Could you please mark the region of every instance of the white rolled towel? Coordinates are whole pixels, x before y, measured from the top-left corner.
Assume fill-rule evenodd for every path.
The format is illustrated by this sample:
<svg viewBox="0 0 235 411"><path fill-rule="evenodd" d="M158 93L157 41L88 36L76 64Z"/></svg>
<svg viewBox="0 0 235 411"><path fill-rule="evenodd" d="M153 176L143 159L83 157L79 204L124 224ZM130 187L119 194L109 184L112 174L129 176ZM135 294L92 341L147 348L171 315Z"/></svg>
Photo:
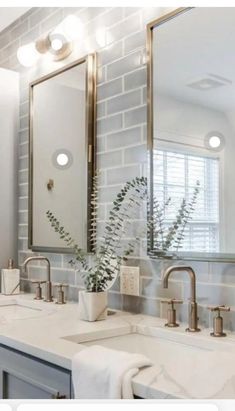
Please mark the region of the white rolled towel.
<svg viewBox="0 0 235 411"><path fill-rule="evenodd" d="M80 399L129 399L133 398L132 379L139 371L140 368L152 365L152 362L146 357L140 354L130 353L111 349L96 345L92 345L77 353L72 360L72 377L75 395L75 398Z"/></svg>

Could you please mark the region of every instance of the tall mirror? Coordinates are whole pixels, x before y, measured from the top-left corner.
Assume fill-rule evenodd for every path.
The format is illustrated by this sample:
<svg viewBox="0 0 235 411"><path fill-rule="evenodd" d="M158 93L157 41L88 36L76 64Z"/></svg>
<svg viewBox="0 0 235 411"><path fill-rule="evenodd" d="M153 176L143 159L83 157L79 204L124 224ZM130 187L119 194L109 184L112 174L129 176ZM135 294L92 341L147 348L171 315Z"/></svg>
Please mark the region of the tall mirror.
<svg viewBox="0 0 235 411"><path fill-rule="evenodd" d="M90 231L91 213L90 197L95 166L95 55L90 55L30 84L30 177L29 212L29 247L34 251L67 252L71 251L53 230L45 213L50 210L72 236L82 249L91 251Z"/></svg>
<svg viewBox="0 0 235 411"><path fill-rule="evenodd" d="M149 57L148 64L148 134L150 179L149 250L151 254L160 257L226 261L235 259L235 56L233 50L235 35L235 10L231 8L204 8L195 8L179 9L149 24L147 28Z"/></svg>

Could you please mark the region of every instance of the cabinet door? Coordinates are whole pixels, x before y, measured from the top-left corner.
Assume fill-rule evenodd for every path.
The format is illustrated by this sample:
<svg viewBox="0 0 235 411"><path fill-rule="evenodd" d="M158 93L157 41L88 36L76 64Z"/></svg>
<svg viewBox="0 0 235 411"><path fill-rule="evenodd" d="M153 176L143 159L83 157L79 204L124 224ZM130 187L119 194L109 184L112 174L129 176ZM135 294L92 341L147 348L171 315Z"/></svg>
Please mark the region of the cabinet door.
<svg viewBox="0 0 235 411"><path fill-rule="evenodd" d="M1 370L2 376L2 398L5 399L54 399L58 396L58 392L54 389L48 386L43 385L37 380L30 379L22 375L16 373L15 370L3 369L5 370Z"/></svg>
<svg viewBox="0 0 235 411"><path fill-rule="evenodd" d="M61 368L37 359L20 352L0 346L0 399L42 399L71 398L71 377L70 372Z"/></svg>

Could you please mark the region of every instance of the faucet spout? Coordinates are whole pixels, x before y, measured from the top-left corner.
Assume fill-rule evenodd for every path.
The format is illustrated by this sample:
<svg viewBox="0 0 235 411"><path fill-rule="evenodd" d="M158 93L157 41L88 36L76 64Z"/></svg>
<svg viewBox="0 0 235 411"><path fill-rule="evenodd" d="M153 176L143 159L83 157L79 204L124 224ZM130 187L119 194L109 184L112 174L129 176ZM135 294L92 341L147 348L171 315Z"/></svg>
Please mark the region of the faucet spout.
<svg viewBox="0 0 235 411"><path fill-rule="evenodd" d="M26 271L26 268L29 262L34 261L45 261L47 264L47 273L46 290L46 294L45 301L47 302L51 302L53 301L52 292L51 273L51 267L49 259L43 256L31 256L33 257L29 257L24 261L23 266L23 270Z"/></svg>
<svg viewBox="0 0 235 411"><path fill-rule="evenodd" d="M168 281L171 274L176 271L179 272L187 272L190 278L190 291L189 312L189 326L187 330L187 331L196 332L201 330L198 327L197 305L196 298L196 275L194 271L191 267L187 266L172 266L168 268L167 268L164 274L163 282L163 286L164 288L168 288Z"/></svg>
<svg viewBox="0 0 235 411"><path fill-rule="evenodd" d="M191 288L191 294L190 299L192 302L196 302L196 275L194 271L191 267L187 266L172 266L167 269L166 270L164 274L163 284L164 288L168 288L168 280L170 275L175 271L187 272L190 278Z"/></svg>

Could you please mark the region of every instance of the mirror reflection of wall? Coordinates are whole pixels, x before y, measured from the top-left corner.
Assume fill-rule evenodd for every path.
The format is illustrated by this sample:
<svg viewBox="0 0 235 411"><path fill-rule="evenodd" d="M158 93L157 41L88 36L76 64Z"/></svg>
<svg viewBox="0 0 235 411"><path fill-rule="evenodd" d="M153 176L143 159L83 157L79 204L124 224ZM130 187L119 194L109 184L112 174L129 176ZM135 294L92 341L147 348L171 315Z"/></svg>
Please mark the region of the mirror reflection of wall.
<svg viewBox="0 0 235 411"><path fill-rule="evenodd" d="M183 199L189 210L195 188L200 185L192 214L184 228L178 230L168 250L207 253L234 253L235 233L235 218L234 214L235 198L234 182L235 184L235 122L234 118L235 108L235 83L234 56L230 49L235 39L234 12L226 8L195 8L187 11L153 29L153 167L153 193L162 208L164 231L167 235L169 228L176 219ZM155 235L155 248L161 248L161 243ZM182 238L180 230L184 232ZM169 200L169 205L164 206Z"/></svg>
<svg viewBox="0 0 235 411"><path fill-rule="evenodd" d="M33 86L32 135L32 234L32 244L34 248L65 248L65 243L52 228L46 216L47 209L51 211L81 247L85 250L87 249L87 234L88 226L87 201L88 168L87 161L88 144L87 137L87 104L86 100L87 90L87 61L75 66Z"/></svg>

